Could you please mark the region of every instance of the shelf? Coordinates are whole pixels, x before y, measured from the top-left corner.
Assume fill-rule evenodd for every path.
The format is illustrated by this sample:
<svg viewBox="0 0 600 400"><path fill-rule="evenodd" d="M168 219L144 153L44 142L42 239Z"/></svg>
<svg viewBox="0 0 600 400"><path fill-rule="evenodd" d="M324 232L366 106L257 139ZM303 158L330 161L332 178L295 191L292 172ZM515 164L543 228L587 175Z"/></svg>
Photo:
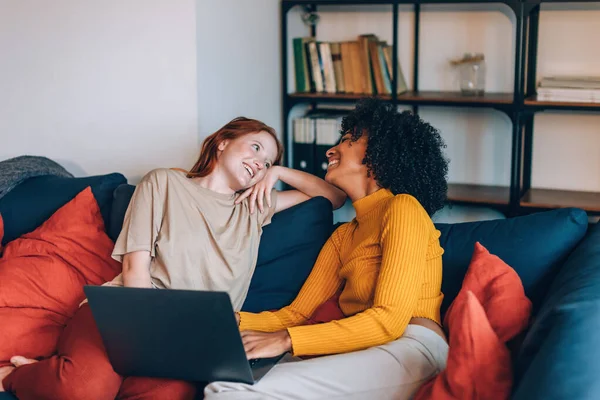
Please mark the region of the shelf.
<svg viewBox="0 0 600 400"><path fill-rule="evenodd" d="M555 101L551 101L543 100L544 101L537 100L537 96L532 96L524 99L524 104L526 108L536 110L552 109L559 110L573 110L596 111L600 111L600 103L580 102Z"/></svg>
<svg viewBox="0 0 600 400"><path fill-rule="evenodd" d="M314 101L321 102L338 102L351 103L355 102L364 97L369 96L365 94L345 93L336 94L320 93L294 93L287 96L291 99L297 102L310 102ZM377 95L376 97L387 101L391 101L391 96L387 95Z"/></svg>
<svg viewBox="0 0 600 400"><path fill-rule="evenodd" d="M474 96L464 95L460 92L445 92L421 91L419 92L409 92L398 96L399 102L407 102L424 105L445 105L468 106L508 106L513 104L513 93L486 93L480 96Z"/></svg>
<svg viewBox="0 0 600 400"><path fill-rule="evenodd" d="M571 191L548 189L530 189L523 197L521 201L521 207L540 208L548 209L570 207L574 207L583 209L587 211L600 212L600 193L592 192Z"/></svg>
<svg viewBox="0 0 600 400"><path fill-rule="evenodd" d="M489 93L479 96L472 96L464 95L459 92L446 92L422 91L420 92L408 92L398 95L398 104L409 105L450 106L461 107L494 107L505 108L513 105L513 93ZM368 94L339 94L317 93L294 93L288 95L290 100L297 103L306 102L349 103L355 102L361 98L372 96ZM390 102L392 99L390 95L378 95L377 97Z"/></svg>
<svg viewBox="0 0 600 400"><path fill-rule="evenodd" d="M571 2L580 3L595 3L600 2L600 0L578 0L574 1L568 0L527 0L527 2L532 3L567 3L567 4Z"/></svg>
<svg viewBox="0 0 600 400"><path fill-rule="evenodd" d="M461 4L465 3L480 4L496 4L500 3L507 4L518 4L518 0L282 0L283 3L290 6L299 5L358 5L385 4L390 5L395 3L402 4Z"/></svg>
<svg viewBox="0 0 600 400"><path fill-rule="evenodd" d="M476 4L506 4L515 7L520 3L540 4L541 3L568 3L572 0L282 0L282 3L289 6L302 5L369 5L373 4L378 5L385 4L389 5L397 3L400 4L463 4L467 3ZM575 2L584 3L595 3L600 2L600 0L578 0Z"/></svg>
<svg viewBox="0 0 600 400"><path fill-rule="evenodd" d="M487 206L501 210L508 216L518 215L522 211L532 212L538 209L548 209L568 207L576 207L600 215L600 193L537 189L530 190L521 198L514 196L520 192L522 183L531 181L534 125L531 118L537 112L556 110L584 112L600 112L600 103L539 101L532 91L526 90L526 83L536 82L538 50L540 10L538 6L543 3L572 3L567 0L280 0L282 21L281 60L284 85L281 95L284 113L283 136L286 141L290 138L289 119L295 106L306 105L318 110L317 105L343 105L351 107L361 98L374 96L369 94L287 93L289 74L295 65L289 63L287 20L286 14L295 6L316 6L316 13L325 9L322 5L390 5L392 19L391 26L393 39L398 39L400 4L414 4L415 26L413 41L413 60L414 82L419 82L420 38L421 4L506 4L515 14L513 24L517 33L514 58L514 93L487 93L481 96L467 96L459 92L431 91L416 91L399 94L375 96L386 102L401 106L493 109L506 114L512 122L512 144L509 156L511 161L510 186L493 186L470 184L448 184L448 199L451 203ZM581 0L586 3L600 3L600 0ZM317 37L317 27L312 27L311 34Z"/></svg>
<svg viewBox="0 0 600 400"><path fill-rule="evenodd" d="M448 185L448 199L453 202L475 204L483 204L508 205L510 192L509 187L468 184L458 184L454 183Z"/></svg>

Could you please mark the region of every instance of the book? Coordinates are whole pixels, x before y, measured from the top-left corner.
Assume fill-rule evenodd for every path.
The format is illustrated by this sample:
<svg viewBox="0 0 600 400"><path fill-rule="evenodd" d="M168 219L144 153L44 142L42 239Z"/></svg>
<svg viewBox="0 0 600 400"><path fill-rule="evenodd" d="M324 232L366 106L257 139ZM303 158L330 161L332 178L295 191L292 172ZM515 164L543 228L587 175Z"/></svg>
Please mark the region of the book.
<svg viewBox="0 0 600 400"><path fill-rule="evenodd" d="M324 79L322 67L322 61L319 52L317 43L313 38L307 42L310 64L312 80L315 92L324 92L325 88L324 83Z"/></svg>
<svg viewBox="0 0 600 400"><path fill-rule="evenodd" d="M341 48L341 43L336 42L332 42L330 45L331 54L334 70L335 81L337 92L342 93L346 93L345 86L345 78L343 68L343 64L342 60L343 56Z"/></svg>
<svg viewBox="0 0 600 400"><path fill-rule="evenodd" d="M345 93L391 95L393 88L393 73L392 46L381 40L374 34L359 35L355 40L336 42L317 41L314 37L301 37L293 39L294 68L296 79L296 93L326 93L330 94ZM399 61L395 60L397 67L397 94L407 92L407 84Z"/></svg>
<svg viewBox="0 0 600 400"><path fill-rule="evenodd" d="M303 92L311 92L311 86L309 80L308 68L309 68L305 50L305 44L311 38L293 38L294 60L295 79L296 87L296 92L302 93Z"/></svg>
<svg viewBox="0 0 600 400"><path fill-rule="evenodd" d="M326 42L318 42L319 50L319 54L321 61L321 65L323 73L324 83L324 91L328 93L334 94L337 92L335 72L334 71L334 67L330 44Z"/></svg>
<svg viewBox="0 0 600 400"><path fill-rule="evenodd" d="M293 120L293 135L294 139L293 144L293 168L302 171L313 174L315 161L314 160L315 135L314 128L309 119L304 117L300 117Z"/></svg>

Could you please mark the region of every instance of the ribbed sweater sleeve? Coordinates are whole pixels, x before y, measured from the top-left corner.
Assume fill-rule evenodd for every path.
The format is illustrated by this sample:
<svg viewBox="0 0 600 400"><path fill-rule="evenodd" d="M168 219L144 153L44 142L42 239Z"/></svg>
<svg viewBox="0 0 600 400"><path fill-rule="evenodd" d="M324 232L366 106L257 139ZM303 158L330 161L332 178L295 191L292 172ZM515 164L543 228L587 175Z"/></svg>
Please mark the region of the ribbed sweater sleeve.
<svg viewBox="0 0 600 400"><path fill-rule="evenodd" d="M394 198L382 218L380 246L382 254L381 266L371 308L347 318L317 325L297 326L288 328L294 355L316 355L340 353L354 351L380 345L396 339L402 335L410 320L416 306L423 279L428 241L428 226L424 211L414 197L401 195ZM301 300L296 306L306 312L314 309L314 305L325 299L324 295L314 300L310 297L315 293L334 293L334 285L326 284L330 278L325 274L321 276L315 276L311 282L310 291L306 290ZM293 320L289 313L283 320L287 322ZM380 217L379 213L372 213L369 217ZM318 286L327 287L327 292L323 289L317 290Z"/></svg>
<svg viewBox="0 0 600 400"><path fill-rule="evenodd" d="M240 330L256 330L266 332L273 332L302 324L309 319L317 307L333 296L343 283L339 276L339 271L341 264L339 248L341 232L345 229L344 224L335 231L322 248L311 272L296 298L290 305L275 312L249 313L240 311Z"/></svg>

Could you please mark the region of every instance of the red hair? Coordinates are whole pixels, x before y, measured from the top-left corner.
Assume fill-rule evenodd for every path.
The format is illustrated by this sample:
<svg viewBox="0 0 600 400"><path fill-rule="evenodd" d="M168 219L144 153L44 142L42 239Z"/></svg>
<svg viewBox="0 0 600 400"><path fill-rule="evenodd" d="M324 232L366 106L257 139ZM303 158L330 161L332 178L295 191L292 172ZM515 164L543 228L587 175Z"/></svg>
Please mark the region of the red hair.
<svg viewBox="0 0 600 400"><path fill-rule="evenodd" d="M217 149L221 143L226 140L234 140L247 134L256 133L263 131L269 133L273 138L277 145L277 155L273 163L277 166L281 161L283 152L283 148L277 137L274 129L260 121L243 117L237 117L209 136L204 140L198 160L187 175L188 178L197 177L204 177L208 175L213 171L216 164L219 150Z"/></svg>

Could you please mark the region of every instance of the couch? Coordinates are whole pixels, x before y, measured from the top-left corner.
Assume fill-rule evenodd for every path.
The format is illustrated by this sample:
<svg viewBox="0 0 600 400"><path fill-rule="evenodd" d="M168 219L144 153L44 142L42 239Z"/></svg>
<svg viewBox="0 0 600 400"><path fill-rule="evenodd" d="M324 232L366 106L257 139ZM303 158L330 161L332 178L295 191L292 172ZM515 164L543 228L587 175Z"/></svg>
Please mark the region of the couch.
<svg viewBox="0 0 600 400"><path fill-rule="evenodd" d="M600 341L597 337L600 330L600 225L589 223L585 212L575 208L565 208L505 219L451 224L435 223L441 234L441 244L445 251L443 258L444 272L442 290L445 296L442 308L443 314L459 291L476 242L480 242L492 253L500 257L518 273L526 293L533 305L532 321L517 348L513 349L514 379L512 399L600 399ZM308 275L322 245L335 228L331 204L323 198L316 198L273 216L273 223L265 227L259 251L259 260L243 310L255 312L284 306L292 300ZM24 230L31 229L56 208L65 203L84 187L91 186L102 211L109 238L116 239L120 230L125 211L135 187L126 183L121 174L87 178L38 177L26 181L0 200L0 215L10 215L14 222L24 215L38 214L38 221L28 220ZM23 232L9 230L10 235L16 237ZM1 400L15 398L3 392Z"/></svg>

